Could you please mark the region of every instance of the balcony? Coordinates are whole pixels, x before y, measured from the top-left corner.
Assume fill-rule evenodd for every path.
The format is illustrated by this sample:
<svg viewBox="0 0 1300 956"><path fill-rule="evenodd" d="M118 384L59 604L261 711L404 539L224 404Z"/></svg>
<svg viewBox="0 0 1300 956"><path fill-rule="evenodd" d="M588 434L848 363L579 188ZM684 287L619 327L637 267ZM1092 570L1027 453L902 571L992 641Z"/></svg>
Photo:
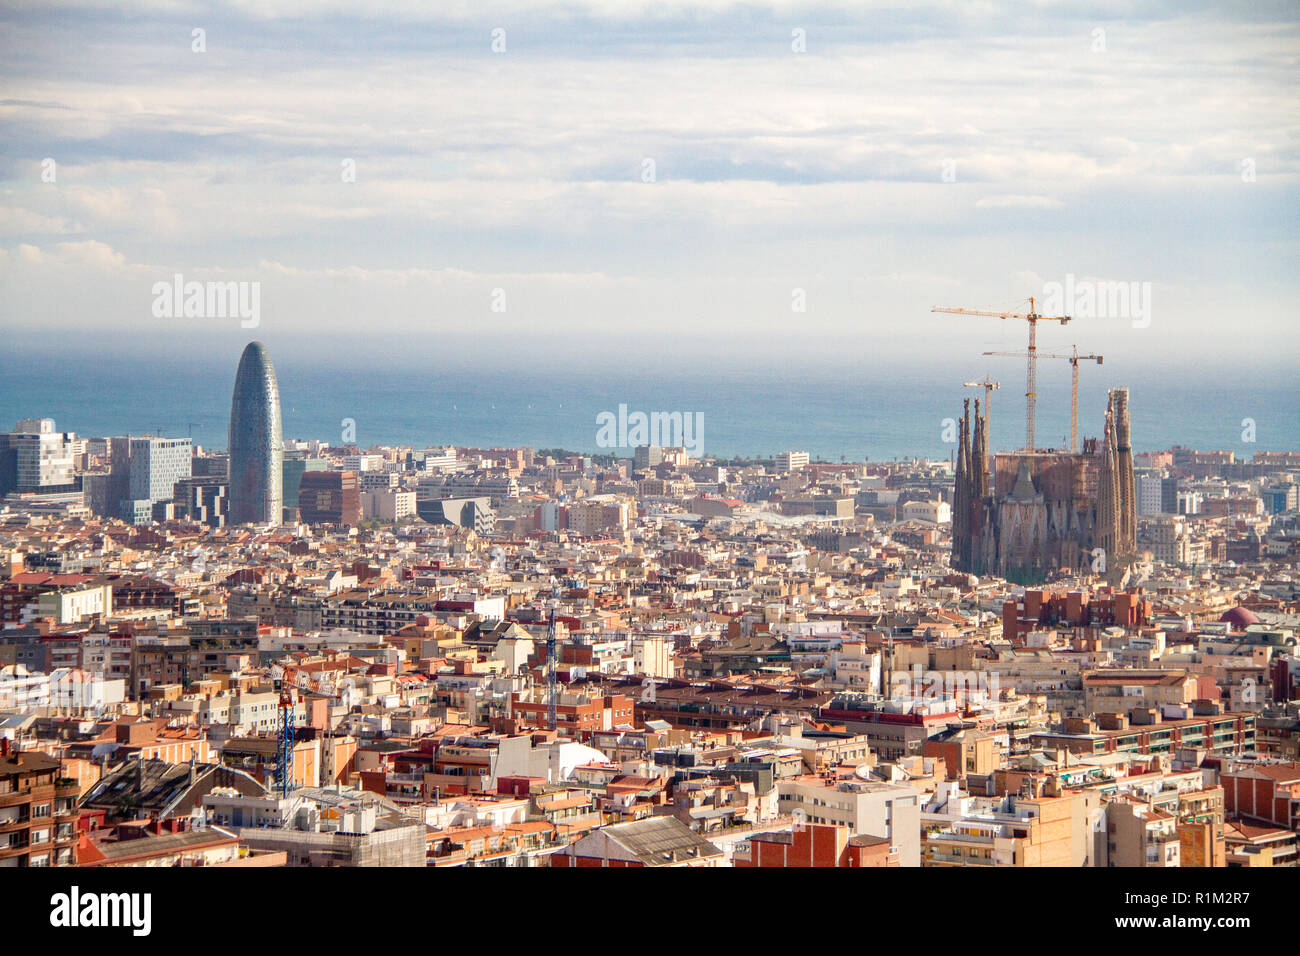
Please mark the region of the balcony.
<svg viewBox="0 0 1300 956"><path fill-rule="evenodd" d="M29 815L23 815L15 817L0 819L0 834L12 832L17 829L26 827L30 825L31 819Z"/></svg>

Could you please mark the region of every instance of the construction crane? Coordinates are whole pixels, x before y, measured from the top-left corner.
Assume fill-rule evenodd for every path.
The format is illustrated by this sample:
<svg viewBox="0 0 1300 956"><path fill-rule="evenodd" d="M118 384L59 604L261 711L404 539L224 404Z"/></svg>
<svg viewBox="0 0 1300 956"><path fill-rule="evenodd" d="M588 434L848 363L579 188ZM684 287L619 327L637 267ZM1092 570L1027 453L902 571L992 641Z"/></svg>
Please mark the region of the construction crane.
<svg viewBox="0 0 1300 956"><path fill-rule="evenodd" d="M1028 298L1030 312L1026 313L1008 312L969 309L956 307L934 307L931 311L965 315L997 317L1003 319L1013 318L1026 320L1029 328L1027 358L1026 383L1026 450L1031 452L1035 450L1036 378L1037 348L1036 344L1037 326L1038 321L1060 322L1063 326L1071 320L1069 316L1054 317L1041 315L1035 312L1035 298Z"/></svg>
<svg viewBox="0 0 1300 956"><path fill-rule="evenodd" d="M294 744L294 722L292 685L286 679L274 681L274 688L279 694L278 709L279 713L275 783L282 799L287 797L292 784L292 767Z"/></svg>
<svg viewBox="0 0 1300 956"><path fill-rule="evenodd" d="M547 668L546 672L547 686L547 714L548 728L552 730L557 729L558 719L558 687L556 661L557 649L554 607L550 611L546 642L547 656Z"/></svg>
<svg viewBox="0 0 1300 956"><path fill-rule="evenodd" d="M1103 364L1104 357L1100 355L1078 355L1077 345L1073 345L1071 353L1047 353L1039 355L1038 358L1061 359L1070 361L1072 378L1071 397L1071 417L1070 452L1077 454L1078 450L1078 399L1079 365L1080 361L1095 361L1098 365ZM995 355L1011 357L1024 357L1025 353L1015 352L985 352L984 355Z"/></svg>
<svg viewBox="0 0 1300 956"><path fill-rule="evenodd" d="M964 382L963 387L982 387L984 391L983 417L986 428L985 436L986 440L991 438L991 419L990 414L991 392L996 389L1000 389L1000 383L991 381L987 373L983 381ZM988 463L983 466L988 469Z"/></svg>
<svg viewBox="0 0 1300 956"><path fill-rule="evenodd" d="M165 423L169 426L173 424L179 425L183 424L187 426L188 430L188 435L192 440L193 428L196 427L203 427L203 423L188 422L188 423L170 423ZM157 428L157 434L161 437L164 433L164 427L161 423Z"/></svg>
<svg viewBox="0 0 1300 956"><path fill-rule="evenodd" d="M984 390L984 397L983 416L987 424L990 420L990 416L989 412L991 400L991 392L996 389L1000 389L1000 382L992 382L986 373L984 380L980 381L964 382L962 387L982 387Z"/></svg>

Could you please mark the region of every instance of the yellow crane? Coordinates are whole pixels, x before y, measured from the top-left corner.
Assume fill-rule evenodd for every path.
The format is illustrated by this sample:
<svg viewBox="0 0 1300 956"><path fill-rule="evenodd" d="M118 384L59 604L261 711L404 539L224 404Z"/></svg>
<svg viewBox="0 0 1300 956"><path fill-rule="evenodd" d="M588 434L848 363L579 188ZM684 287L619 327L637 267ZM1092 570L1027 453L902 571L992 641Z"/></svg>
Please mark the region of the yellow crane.
<svg viewBox="0 0 1300 956"><path fill-rule="evenodd" d="M989 420L989 412L991 400L991 390L1000 389L1000 382L992 382L986 372L984 380L980 381L964 382L962 387L980 387L984 389L984 396L983 417L987 423Z"/></svg>
<svg viewBox="0 0 1300 956"><path fill-rule="evenodd" d="M1030 312L1026 313L981 310L953 307L934 307L931 311L963 315L996 317L1004 320L1010 318L1027 320L1029 329L1027 358L1026 391L1026 450L1031 452L1035 449L1034 439L1036 404L1036 361L1037 357L1036 330L1038 321L1059 322L1063 325L1070 321L1070 316L1050 317L1035 313L1035 300L1032 296L1028 300Z"/></svg>
<svg viewBox="0 0 1300 956"><path fill-rule="evenodd" d="M1078 399L1079 365L1080 361L1095 361L1098 365L1103 364L1104 357L1100 355L1078 355L1077 345L1073 345L1071 353L1044 353L1038 358L1061 359L1069 361L1071 365L1072 380L1071 395L1071 419L1070 450L1073 454L1078 452ZM1026 353L1014 352L983 352L984 355L1015 357L1023 357Z"/></svg>
<svg viewBox="0 0 1300 956"><path fill-rule="evenodd" d="M990 414L991 392L996 389L1000 389L1000 382L992 382L987 372L983 381L963 382L963 387L980 387L984 389L984 403L982 416L986 427L985 438L991 441L991 418ZM984 468L989 467L986 462Z"/></svg>

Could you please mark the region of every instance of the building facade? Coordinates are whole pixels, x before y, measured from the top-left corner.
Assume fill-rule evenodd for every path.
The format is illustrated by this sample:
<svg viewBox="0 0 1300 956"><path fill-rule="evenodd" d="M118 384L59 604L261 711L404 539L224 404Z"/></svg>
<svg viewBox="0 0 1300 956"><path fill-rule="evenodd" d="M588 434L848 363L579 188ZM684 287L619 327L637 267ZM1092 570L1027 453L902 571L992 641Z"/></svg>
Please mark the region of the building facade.
<svg viewBox="0 0 1300 956"><path fill-rule="evenodd" d="M282 520L283 502L283 446L279 389L274 369L266 349L259 341L246 346L240 361L235 382L229 431L230 470L229 475L230 523L235 525L249 523L278 523Z"/></svg>

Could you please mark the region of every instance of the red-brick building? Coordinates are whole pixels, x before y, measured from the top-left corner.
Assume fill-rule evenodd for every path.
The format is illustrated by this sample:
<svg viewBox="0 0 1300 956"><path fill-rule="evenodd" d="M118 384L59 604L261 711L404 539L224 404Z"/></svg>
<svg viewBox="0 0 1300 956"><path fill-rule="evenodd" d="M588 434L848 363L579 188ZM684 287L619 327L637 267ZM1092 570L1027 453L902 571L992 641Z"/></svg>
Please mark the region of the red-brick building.
<svg viewBox="0 0 1300 956"><path fill-rule="evenodd" d="M840 825L802 824L787 830L756 834L739 845L733 859L733 866L741 867L896 867L900 865L897 852L892 850L887 839L864 835L850 836L849 828Z"/></svg>
<svg viewBox="0 0 1300 956"><path fill-rule="evenodd" d="M79 791L78 783L61 775L61 760L39 751L11 752L9 740L0 740L0 867L76 866L77 862L76 802Z"/></svg>
<svg viewBox="0 0 1300 956"><path fill-rule="evenodd" d="M1225 796L1225 810L1229 816L1237 815L1266 822L1300 833L1300 761L1278 764L1242 766L1220 772Z"/></svg>

